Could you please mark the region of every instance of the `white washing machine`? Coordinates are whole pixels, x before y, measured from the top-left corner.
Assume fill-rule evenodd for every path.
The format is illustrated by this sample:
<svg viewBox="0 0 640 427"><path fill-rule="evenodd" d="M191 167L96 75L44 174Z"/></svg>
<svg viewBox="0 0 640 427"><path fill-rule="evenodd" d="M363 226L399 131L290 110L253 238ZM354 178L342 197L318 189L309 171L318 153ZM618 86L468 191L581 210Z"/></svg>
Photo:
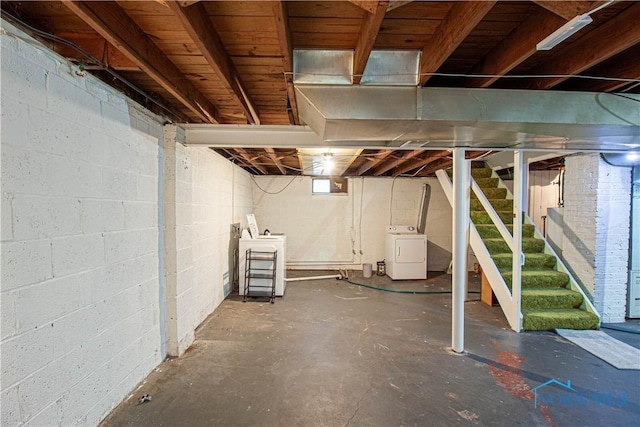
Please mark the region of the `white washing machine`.
<svg viewBox="0 0 640 427"><path fill-rule="evenodd" d="M415 226L399 225L401 226L386 226L385 250L386 272L389 277L394 280L419 280L427 278L427 236L423 234L418 234Z"/></svg>

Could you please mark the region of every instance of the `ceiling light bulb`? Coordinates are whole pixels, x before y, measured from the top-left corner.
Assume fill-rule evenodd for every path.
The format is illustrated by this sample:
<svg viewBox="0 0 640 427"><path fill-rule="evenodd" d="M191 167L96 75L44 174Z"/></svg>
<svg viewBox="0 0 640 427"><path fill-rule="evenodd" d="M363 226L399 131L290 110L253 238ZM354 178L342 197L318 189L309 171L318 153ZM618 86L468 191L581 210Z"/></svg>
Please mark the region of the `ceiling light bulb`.
<svg viewBox="0 0 640 427"><path fill-rule="evenodd" d="M635 161L639 159L640 158L640 154L639 154L635 152L631 152L626 155L626 159L629 161Z"/></svg>
<svg viewBox="0 0 640 427"><path fill-rule="evenodd" d="M592 22L592 18L587 14L583 14L575 17L536 45L536 49L539 51L544 50L549 50L562 42L577 32L584 27Z"/></svg>
<svg viewBox="0 0 640 427"><path fill-rule="evenodd" d="M331 154L325 154L323 169L328 172L332 170L334 163L333 164L333 159Z"/></svg>

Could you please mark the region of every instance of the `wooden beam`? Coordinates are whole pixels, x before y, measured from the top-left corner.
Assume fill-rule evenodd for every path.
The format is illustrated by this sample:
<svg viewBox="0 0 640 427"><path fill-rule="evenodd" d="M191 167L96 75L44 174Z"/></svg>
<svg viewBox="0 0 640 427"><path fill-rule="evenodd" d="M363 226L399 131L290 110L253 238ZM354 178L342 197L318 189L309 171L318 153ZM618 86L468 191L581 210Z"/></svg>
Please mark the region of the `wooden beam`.
<svg viewBox="0 0 640 427"><path fill-rule="evenodd" d="M300 125L298 114L297 104L293 82L293 68L292 47L289 27L288 22L288 10L286 2L283 0L273 2L273 10L278 40L283 57L283 61L284 75L287 87L287 95L293 118L292 124L296 125Z"/></svg>
<svg viewBox="0 0 640 427"><path fill-rule="evenodd" d="M464 86L486 88L493 84L494 82L531 56L536 53L536 44L565 24L566 20L542 8L538 13L532 15L524 21L498 45L493 49L478 63L472 69L468 74L493 76L491 77L484 77L470 78L463 81Z"/></svg>
<svg viewBox="0 0 640 427"><path fill-rule="evenodd" d="M640 42L640 3L636 3L620 14L583 36L563 50L562 49L548 61L532 71L531 74L542 75L576 75L635 45ZM533 89L549 89L566 80L568 77L535 78L525 87Z"/></svg>
<svg viewBox="0 0 640 427"><path fill-rule="evenodd" d="M434 174L437 170L450 168L453 163L452 159L445 158L441 158L428 164L426 168L422 169L419 176L428 176Z"/></svg>
<svg viewBox="0 0 640 427"><path fill-rule="evenodd" d="M195 4L187 8L181 7L176 1L170 1L166 4L180 22L206 60L218 77L223 87L228 90L241 107L249 123L254 124L261 124L255 105L251 99L247 90L243 85L233 63L226 50L219 36L213 28L212 24L202 3Z"/></svg>
<svg viewBox="0 0 640 427"><path fill-rule="evenodd" d="M215 107L180 71L116 2L87 2L64 0L63 4L134 62L148 75L204 121L211 123L219 123L219 113Z"/></svg>
<svg viewBox="0 0 640 427"><path fill-rule="evenodd" d="M394 168L408 160L424 152L424 150L414 150L410 151L405 151L400 158L393 159L375 168L373 173L375 176L379 176L388 171Z"/></svg>
<svg viewBox="0 0 640 427"><path fill-rule="evenodd" d="M78 46L97 59L112 69L120 71L140 71L138 64L134 62L112 45L107 42L103 37L95 33L57 32L55 35ZM65 44L59 43L54 43L53 50L64 57L76 59L81 61L87 59L76 50ZM91 70L91 64L87 64L86 68Z"/></svg>
<svg viewBox="0 0 640 427"><path fill-rule="evenodd" d="M595 76L602 76L611 78L640 79L640 43L632 48L624 52L623 57L616 57L614 62L610 60L589 70L589 74ZM623 88L631 83L627 81L580 79L562 88L573 90L596 92L611 92Z"/></svg>
<svg viewBox="0 0 640 427"><path fill-rule="evenodd" d="M235 149L242 158L253 168L257 170L264 175L267 175L268 173L267 169L262 165L255 163L247 151L243 148L235 148Z"/></svg>
<svg viewBox="0 0 640 427"><path fill-rule="evenodd" d="M179 2L180 6L184 7L188 7L192 5L200 2L202 0L180 0Z"/></svg>
<svg viewBox="0 0 640 427"><path fill-rule="evenodd" d="M413 2L413 0L390 0L387 8L387 12L388 12L400 7Z"/></svg>
<svg viewBox="0 0 640 427"><path fill-rule="evenodd" d="M383 150L372 157L366 157L367 162L360 167L356 172L356 176L360 176L366 172L370 169L376 166L386 159L394 150Z"/></svg>
<svg viewBox="0 0 640 427"><path fill-rule="evenodd" d="M491 9L497 1L465 1L463 2L455 2L432 36L422 50L420 69L420 84L423 85L428 81L432 73L436 72L440 67Z"/></svg>
<svg viewBox="0 0 640 427"><path fill-rule="evenodd" d="M429 164L443 157L451 154L449 150L442 150L434 153L427 151L422 152L427 153L427 157L420 159L416 159L408 161L401 165L395 170L394 170L392 175L395 177L407 172L421 167Z"/></svg>
<svg viewBox="0 0 640 427"><path fill-rule="evenodd" d="M360 149L356 151L349 161L344 171L341 175L344 176L346 175L348 170L359 157L362 154L363 150L364 149Z"/></svg>
<svg viewBox="0 0 640 427"><path fill-rule="evenodd" d="M376 12L377 5L378 1L364 0L349 0L349 2L372 14Z"/></svg>
<svg viewBox="0 0 640 427"><path fill-rule="evenodd" d="M286 170L283 166L281 162L277 157L273 148L265 148L265 150L275 165L279 170L282 175L287 175Z"/></svg>
<svg viewBox="0 0 640 427"><path fill-rule="evenodd" d="M564 1L552 0L550 1L534 0L534 2L543 8L568 21L581 14L591 11L605 2L606 1Z"/></svg>
<svg viewBox="0 0 640 427"><path fill-rule="evenodd" d="M361 79L372 49L374 45L382 23L384 19L389 1L385 0L376 2L376 9L372 12L364 16L357 45L354 53L353 74L353 80L354 84L359 84Z"/></svg>

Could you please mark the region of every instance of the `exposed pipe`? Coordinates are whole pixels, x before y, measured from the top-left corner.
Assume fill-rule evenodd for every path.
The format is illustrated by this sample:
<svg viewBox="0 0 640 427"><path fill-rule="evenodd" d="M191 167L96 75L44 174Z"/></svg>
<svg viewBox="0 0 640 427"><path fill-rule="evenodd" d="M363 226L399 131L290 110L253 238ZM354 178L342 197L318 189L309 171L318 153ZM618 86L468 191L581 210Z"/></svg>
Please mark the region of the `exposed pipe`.
<svg viewBox="0 0 640 427"><path fill-rule="evenodd" d="M313 276L305 277L287 278L283 279L287 282L293 282L311 280L332 279L342 279L343 276L341 274L337 275L331 275Z"/></svg>

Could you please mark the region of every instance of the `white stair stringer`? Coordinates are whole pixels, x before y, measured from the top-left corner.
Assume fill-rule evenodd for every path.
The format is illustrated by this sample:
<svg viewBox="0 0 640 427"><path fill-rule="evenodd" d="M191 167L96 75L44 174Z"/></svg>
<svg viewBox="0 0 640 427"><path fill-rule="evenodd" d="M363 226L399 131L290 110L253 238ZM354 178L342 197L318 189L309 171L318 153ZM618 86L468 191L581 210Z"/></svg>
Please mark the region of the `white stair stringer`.
<svg viewBox="0 0 640 427"><path fill-rule="evenodd" d="M501 307L510 326L514 331L519 332L521 328L521 313L517 310L510 291L498 269L492 259L480 236L474 223L470 221L470 238L469 243ZM437 170L436 175L450 204L453 205L453 185L448 175L445 170Z"/></svg>

